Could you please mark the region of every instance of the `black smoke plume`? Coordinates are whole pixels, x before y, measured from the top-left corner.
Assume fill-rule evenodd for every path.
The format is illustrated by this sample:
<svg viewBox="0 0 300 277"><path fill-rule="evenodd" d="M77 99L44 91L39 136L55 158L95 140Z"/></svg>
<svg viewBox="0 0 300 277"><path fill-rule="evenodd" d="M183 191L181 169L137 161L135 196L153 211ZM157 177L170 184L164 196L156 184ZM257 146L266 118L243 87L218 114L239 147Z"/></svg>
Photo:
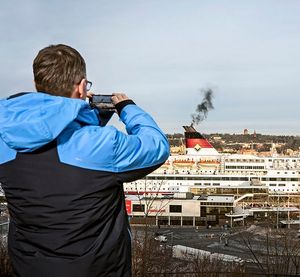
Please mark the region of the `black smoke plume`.
<svg viewBox="0 0 300 277"><path fill-rule="evenodd" d="M199 103L196 109L196 113L192 114L192 121L191 126L196 125L197 125L205 119L206 119L209 111L210 110L214 109L213 102L212 104L213 94L213 90L211 89L202 89L201 91L204 95L204 96L202 101L200 105Z"/></svg>

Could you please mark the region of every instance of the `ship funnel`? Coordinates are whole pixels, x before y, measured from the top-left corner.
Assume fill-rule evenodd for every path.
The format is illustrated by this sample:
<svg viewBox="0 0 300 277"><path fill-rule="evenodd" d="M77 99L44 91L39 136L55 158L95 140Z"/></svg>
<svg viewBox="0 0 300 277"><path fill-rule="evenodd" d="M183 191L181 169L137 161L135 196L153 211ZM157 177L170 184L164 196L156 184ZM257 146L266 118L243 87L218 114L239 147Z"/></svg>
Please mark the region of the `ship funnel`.
<svg viewBox="0 0 300 277"><path fill-rule="evenodd" d="M185 134L186 154L189 155L205 155L203 156L219 155L218 151L210 144L206 138L197 131L196 130L193 126L182 126L185 130Z"/></svg>

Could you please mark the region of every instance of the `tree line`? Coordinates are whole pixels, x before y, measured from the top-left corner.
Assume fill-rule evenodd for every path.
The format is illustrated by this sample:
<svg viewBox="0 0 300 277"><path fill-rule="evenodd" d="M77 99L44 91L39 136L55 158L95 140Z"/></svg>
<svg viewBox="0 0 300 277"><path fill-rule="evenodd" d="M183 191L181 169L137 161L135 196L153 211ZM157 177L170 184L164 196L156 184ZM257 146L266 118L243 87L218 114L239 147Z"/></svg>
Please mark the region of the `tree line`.
<svg viewBox="0 0 300 277"><path fill-rule="evenodd" d="M271 148L273 144L277 145L276 152L282 153L286 153L287 150L290 149L294 151L299 151L300 147L300 136L269 135L257 134L232 134L224 133L226 134L218 133L211 134L203 134L204 137L210 141L215 148L221 151L229 145L235 150L239 150L243 148L243 144L251 144L251 147L259 152L263 151L267 151ZM180 146L185 143L184 134L178 133L172 134L167 134L167 137L171 146Z"/></svg>

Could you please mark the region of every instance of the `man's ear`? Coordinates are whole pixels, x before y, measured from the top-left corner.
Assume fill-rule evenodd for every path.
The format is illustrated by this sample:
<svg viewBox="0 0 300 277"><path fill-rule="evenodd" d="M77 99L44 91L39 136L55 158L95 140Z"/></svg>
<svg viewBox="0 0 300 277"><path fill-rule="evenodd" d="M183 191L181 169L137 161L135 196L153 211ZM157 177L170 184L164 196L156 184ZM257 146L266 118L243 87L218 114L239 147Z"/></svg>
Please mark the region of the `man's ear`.
<svg viewBox="0 0 300 277"><path fill-rule="evenodd" d="M71 94L71 98L77 98L77 99L79 98L85 100L86 96L86 80L84 79L82 79L80 83L74 86L74 89L72 93Z"/></svg>
<svg viewBox="0 0 300 277"><path fill-rule="evenodd" d="M78 90L79 98L85 100L87 96L86 85L86 79L82 79L79 85L78 86Z"/></svg>

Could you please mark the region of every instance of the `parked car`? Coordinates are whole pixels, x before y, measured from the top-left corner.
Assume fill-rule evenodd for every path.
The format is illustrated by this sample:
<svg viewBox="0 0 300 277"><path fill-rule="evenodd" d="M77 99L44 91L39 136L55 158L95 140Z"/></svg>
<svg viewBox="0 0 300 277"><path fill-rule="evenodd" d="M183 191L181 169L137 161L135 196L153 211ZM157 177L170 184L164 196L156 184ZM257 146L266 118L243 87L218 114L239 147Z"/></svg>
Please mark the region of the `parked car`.
<svg viewBox="0 0 300 277"><path fill-rule="evenodd" d="M163 235L158 235L157 237L156 235L154 239L157 241L162 242L167 242L167 237Z"/></svg>

